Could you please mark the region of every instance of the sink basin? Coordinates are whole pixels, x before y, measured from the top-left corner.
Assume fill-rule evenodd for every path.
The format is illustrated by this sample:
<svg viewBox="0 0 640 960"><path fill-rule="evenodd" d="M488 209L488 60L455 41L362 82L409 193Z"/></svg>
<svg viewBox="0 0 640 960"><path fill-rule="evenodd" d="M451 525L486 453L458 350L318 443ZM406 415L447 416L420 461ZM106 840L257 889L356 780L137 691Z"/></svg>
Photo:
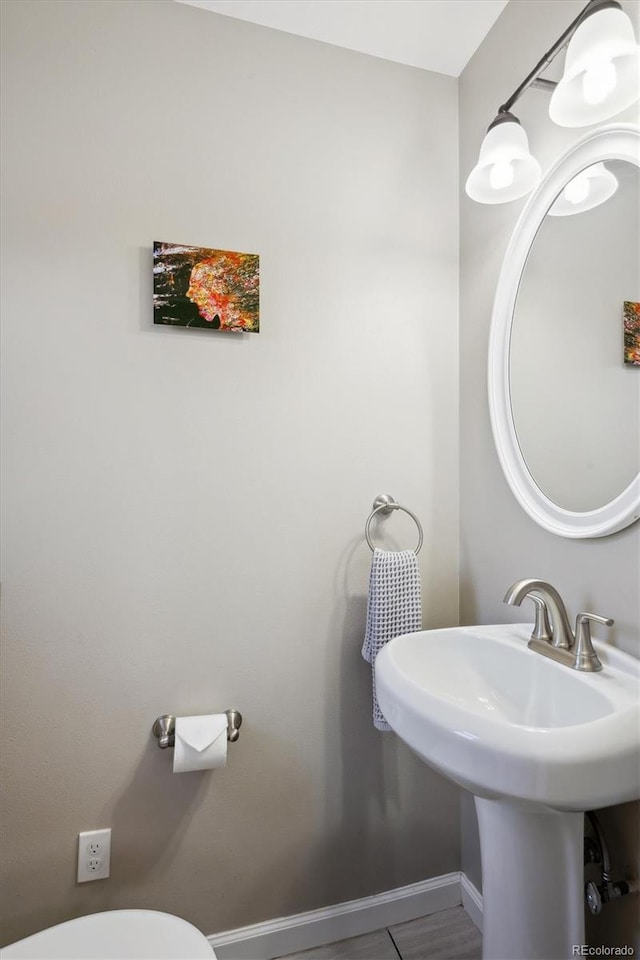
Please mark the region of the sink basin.
<svg viewBox="0 0 640 960"><path fill-rule="evenodd" d="M509 797L544 804L562 810L590 810L640 797L638 754L640 742L640 664L635 659L604 644L595 643L604 669L598 673L581 673L539 655L526 647L533 626L508 624L422 631L397 637L386 645L376 659L376 690L382 712L395 732L427 762L476 795L487 798Z"/></svg>
<svg viewBox="0 0 640 960"><path fill-rule="evenodd" d="M492 960L564 960L575 953L575 946L584 943L583 812L640 797L640 666L637 660L602 643L593 643L604 668L598 673L581 673L527 648L533 624L465 627L418 632L393 638L378 655L374 666L378 704L391 727L424 761L475 795L482 861L483 919L483 957Z"/></svg>

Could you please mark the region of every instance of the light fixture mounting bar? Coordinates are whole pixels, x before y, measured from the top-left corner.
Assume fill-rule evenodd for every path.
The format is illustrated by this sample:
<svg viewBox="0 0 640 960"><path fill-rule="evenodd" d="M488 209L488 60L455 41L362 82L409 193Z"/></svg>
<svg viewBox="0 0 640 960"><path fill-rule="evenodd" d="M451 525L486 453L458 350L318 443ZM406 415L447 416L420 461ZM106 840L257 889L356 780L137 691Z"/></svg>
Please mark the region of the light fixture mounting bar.
<svg viewBox="0 0 640 960"><path fill-rule="evenodd" d="M580 13L572 22L556 42L543 56L526 78L503 105L499 107L498 113L509 112L517 101L530 86L542 87L546 89L553 89L556 84L552 81L539 79L541 74L552 62L555 58L567 45L575 32L582 22L595 11L609 7L621 9L620 3L615 0L590 0Z"/></svg>

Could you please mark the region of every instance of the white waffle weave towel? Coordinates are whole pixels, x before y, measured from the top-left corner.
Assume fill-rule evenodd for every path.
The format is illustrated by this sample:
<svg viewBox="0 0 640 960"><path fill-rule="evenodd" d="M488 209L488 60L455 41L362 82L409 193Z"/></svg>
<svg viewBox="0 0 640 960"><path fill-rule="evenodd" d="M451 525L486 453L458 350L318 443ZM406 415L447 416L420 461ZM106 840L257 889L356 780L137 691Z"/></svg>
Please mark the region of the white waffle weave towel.
<svg viewBox="0 0 640 960"><path fill-rule="evenodd" d="M386 551L376 548L373 554L369 585L366 632L361 654L372 667L373 693L373 725L380 730L391 730L380 710L375 692L375 660L378 653L387 641L402 634L413 632L422 629L421 586L417 557L414 551Z"/></svg>

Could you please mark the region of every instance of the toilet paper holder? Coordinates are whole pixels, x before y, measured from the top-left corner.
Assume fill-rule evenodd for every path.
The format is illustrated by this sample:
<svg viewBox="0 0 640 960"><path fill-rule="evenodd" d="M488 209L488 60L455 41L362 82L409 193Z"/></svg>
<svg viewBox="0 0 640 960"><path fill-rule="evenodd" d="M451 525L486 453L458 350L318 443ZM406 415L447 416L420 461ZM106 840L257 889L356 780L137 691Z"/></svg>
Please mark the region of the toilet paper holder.
<svg viewBox="0 0 640 960"><path fill-rule="evenodd" d="M176 717L173 715L162 715L155 720L151 731L158 741L158 745L160 749L171 748L175 746L175 729ZM230 742L236 742L239 738L239 729L242 724L242 715L237 709L230 709L225 711L227 718L227 740Z"/></svg>

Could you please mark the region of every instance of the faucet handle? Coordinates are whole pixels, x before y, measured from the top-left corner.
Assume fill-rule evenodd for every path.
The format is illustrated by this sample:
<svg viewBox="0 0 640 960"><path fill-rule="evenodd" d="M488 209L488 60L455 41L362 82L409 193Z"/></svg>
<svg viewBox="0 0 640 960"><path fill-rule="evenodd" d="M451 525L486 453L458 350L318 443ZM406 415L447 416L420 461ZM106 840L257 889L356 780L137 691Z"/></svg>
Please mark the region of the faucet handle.
<svg viewBox="0 0 640 960"><path fill-rule="evenodd" d="M552 639L552 630L549 622L547 606L543 598L531 593L528 597L535 603L535 623L531 638L550 643Z"/></svg>
<svg viewBox="0 0 640 960"><path fill-rule="evenodd" d="M602 665L593 647L590 629L590 622L596 622L608 626L612 626L615 620L588 613L579 613L576 618L575 640L574 651L575 657L573 665L574 669L591 672L596 672L602 669Z"/></svg>

